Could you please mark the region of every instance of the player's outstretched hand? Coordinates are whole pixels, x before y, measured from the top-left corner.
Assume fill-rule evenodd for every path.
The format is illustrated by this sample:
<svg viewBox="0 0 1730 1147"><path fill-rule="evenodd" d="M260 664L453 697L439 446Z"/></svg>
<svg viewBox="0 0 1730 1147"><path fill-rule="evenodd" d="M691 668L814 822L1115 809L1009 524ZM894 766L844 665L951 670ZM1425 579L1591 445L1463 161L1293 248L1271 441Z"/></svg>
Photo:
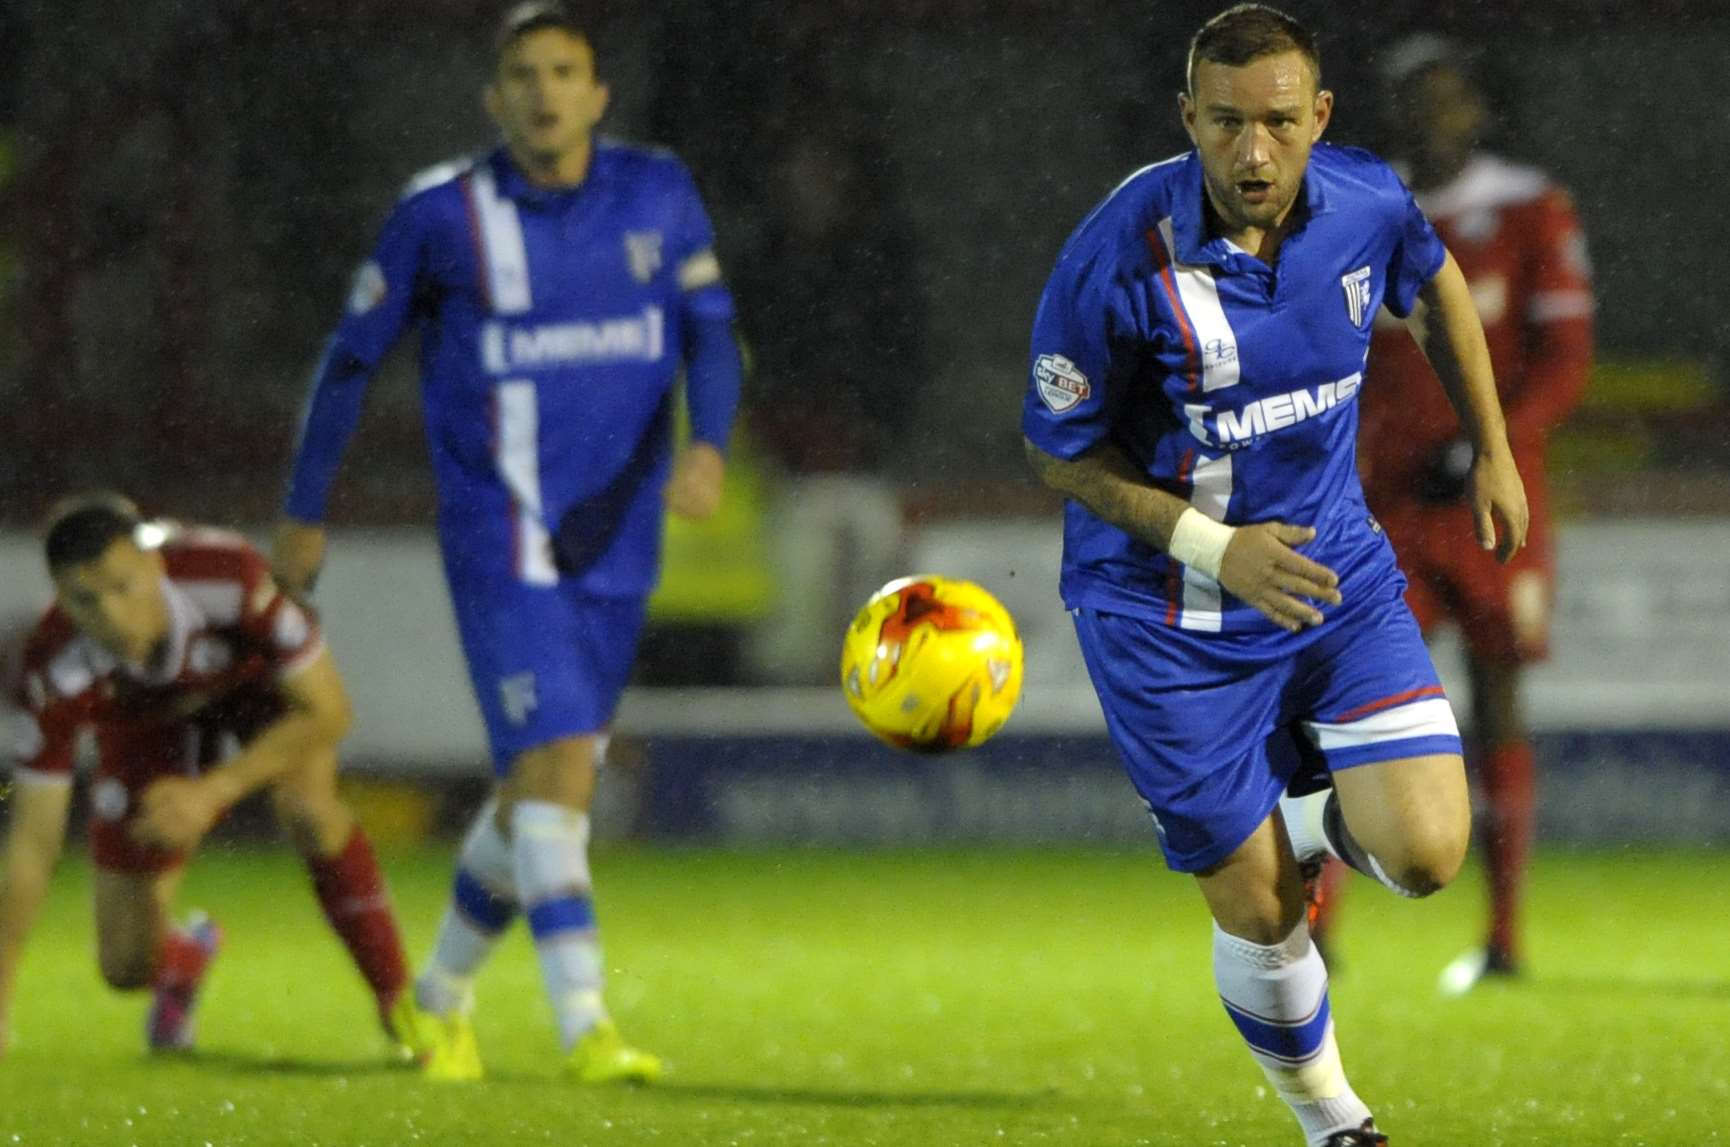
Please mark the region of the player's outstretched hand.
<svg viewBox="0 0 1730 1147"><path fill-rule="evenodd" d="M1522 482L1510 452L1505 447L1495 451L1479 451L1473 463L1469 478L1469 495L1474 515L1477 538L1482 549L1495 550L1498 561L1506 563L1526 544L1529 522L1529 510Z"/></svg>
<svg viewBox="0 0 1730 1147"><path fill-rule="evenodd" d="M324 527L285 518L277 527L273 541L272 554L273 575L283 590L293 597L305 600L312 592L324 559L326 537Z"/></svg>
<svg viewBox="0 0 1730 1147"><path fill-rule="evenodd" d="M680 452L665 492L665 499L668 509L679 517L694 521L701 521L713 516L720 506L725 474L725 459L719 450L707 443L692 442Z"/></svg>
<svg viewBox="0 0 1730 1147"><path fill-rule="evenodd" d="M139 812L131 834L144 842L164 849L184 850L196 845L221 814L223 807L220 797L202 778L166 777L153 782L142 794Z"/></svg>
<svg viewBox="0 0 1730 1147"><path fill-rule="evenodd" d="M1323 622L1323 615L1311 602L1339 605L1342 599L1338 589L1339 580L1334 571L1298 553L1295 548L1315 539L1315 529L1278 522L1267 522L1237 527L1221 561L1219 583L1228 591L1247 602L1284 629L1294 633Z"/></svg>

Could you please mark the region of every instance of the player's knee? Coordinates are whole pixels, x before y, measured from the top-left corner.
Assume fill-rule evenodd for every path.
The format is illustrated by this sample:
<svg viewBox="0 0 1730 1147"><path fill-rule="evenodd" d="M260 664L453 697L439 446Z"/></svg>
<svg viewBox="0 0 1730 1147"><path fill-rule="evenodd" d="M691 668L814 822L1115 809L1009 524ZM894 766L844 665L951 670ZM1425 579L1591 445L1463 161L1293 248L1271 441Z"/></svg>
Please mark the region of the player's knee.
<svg viewBox="0 0 1730 1147"><path fill-rule="evenodd" d="M152 952L127 948L103 948L99 949L98 958L99 968L103 979L111 988L121 991L137 990L150 986L154 962Z"/></svg>
<svg viewBox="0 0 1730 1147"><path fill-rule="evenodd" d="M1431 895L1450 884L1461 871L1467 851L1469 833L1441 822L1426 822L1409 832L1397 858L1391 866L1393 878L1404 889L1418 897Z"/></svg>
<svg viewBox="0 0 1730 1147"><path fill-rule="evenodd" d="M1300 892L1294 896L1283 896L1278 888L1239 889L1229 900L1222 902L1213 898L1210 906L1220 927L1229 934L1256 944L1267 945L1277 944L1289 936L1304 915L1304 902Z"/></svg>
<svg viewBox="0 0 1730 1147"><path fill-rule="evenodd" d="M596 778L597 751L602 738L587 735L562 739L526 751L514 761L509 780L512 791L518 799L550 802L586 812L592 801Z"/></svg>

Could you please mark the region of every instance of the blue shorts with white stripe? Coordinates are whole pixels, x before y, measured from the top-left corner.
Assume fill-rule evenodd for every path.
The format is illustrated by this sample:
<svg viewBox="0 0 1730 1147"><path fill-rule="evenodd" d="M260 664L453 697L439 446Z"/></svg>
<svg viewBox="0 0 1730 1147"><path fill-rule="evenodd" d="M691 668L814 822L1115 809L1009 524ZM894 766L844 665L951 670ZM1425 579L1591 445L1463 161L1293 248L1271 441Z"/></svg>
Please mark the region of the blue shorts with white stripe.
<svg viewBox="0 0 1730 1147"><path fill-rule="evenodd" d="M1267 817L1294 777L1307 770L1337 770L1392 760L1461 752L1458 728L1417 625L1403 599L1403 578L1387 579L1372 596L1328 610L1323 624L1274 649L1246 635L1193 633L1155 620L1082 608L1073 612L1080 645L1115 745L1153 818L1169 867L1189 873L1205 869L1228 857Z"/></svg>

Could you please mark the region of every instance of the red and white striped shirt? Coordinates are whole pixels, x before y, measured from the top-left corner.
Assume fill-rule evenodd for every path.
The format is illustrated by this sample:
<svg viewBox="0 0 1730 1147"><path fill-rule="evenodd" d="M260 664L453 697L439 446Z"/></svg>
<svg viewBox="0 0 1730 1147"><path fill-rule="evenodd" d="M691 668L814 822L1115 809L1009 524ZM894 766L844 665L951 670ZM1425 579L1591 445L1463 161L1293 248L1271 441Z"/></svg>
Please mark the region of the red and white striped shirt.
<svg viewBox="0 0 1730 1147"><path fill-rule="evenodd" d="M210 705L245 689L267 688L314 662L325 646L315 617L277 589L264 558L240 535L207 528L188 528L173 533L161 547L167 573L161 584L171 623L165 646L150 665L130 665L80 632L57 605L47 610L28 634L5 682L9 709L1 752L8 753L23 776L45 779L71 776L78 732L89 727L153 725L192 720Z"/></svg>

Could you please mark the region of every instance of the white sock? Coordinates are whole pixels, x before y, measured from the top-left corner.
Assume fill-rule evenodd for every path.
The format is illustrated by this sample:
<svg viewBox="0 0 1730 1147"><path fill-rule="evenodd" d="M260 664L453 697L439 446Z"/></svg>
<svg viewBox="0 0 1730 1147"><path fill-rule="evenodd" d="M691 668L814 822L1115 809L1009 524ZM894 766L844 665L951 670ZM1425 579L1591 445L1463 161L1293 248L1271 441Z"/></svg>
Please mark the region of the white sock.
<svg viewBox="0 0 1730 1147"><path fill-rule="evenodd" d="M1214 974L1223 1004L1274 1088L1292 1109L1311 1147L1319 1147L1331 1133L1361 1126L1371 1113L1351 1088L1341 1066L1328 999L1327 972L1305 923L1301 922L1284 941L1267 947L1231 935L1214 925Z"/></svg>
<svg viewBox="0 0 1730 1147"><path fill-rule="evenodd" d="M432 954L416 983L417 1005L440 1016L472 1010L474 977L518 912L511 847L496 825L497 801L488 799L476 817L460 849L452 896L440 925Z"/></svg>
<svg viewBox="0 0 1730 1147"><path fill-rule="evenodd" d="M1392 878L1377 859L1352 836L1339 808L1337 793L1331 788L1301 797L1282 797L1279 806L1294 853L1300 862L1326 854L1339 859L1355 870L1369 876L1397 894L1409 898L1417 898L1419 893L1402 885Z"/></svg>
<svg viewBox="0 0 1730 1147"><path fill-rule="evenodd" d="M563 1044L567 1050L605 1014L601 993L603 968L593 907L587 851L590 824L587 815L549 801L518 801L512 813L512 851L518 898L526 913Z"/></svg>

